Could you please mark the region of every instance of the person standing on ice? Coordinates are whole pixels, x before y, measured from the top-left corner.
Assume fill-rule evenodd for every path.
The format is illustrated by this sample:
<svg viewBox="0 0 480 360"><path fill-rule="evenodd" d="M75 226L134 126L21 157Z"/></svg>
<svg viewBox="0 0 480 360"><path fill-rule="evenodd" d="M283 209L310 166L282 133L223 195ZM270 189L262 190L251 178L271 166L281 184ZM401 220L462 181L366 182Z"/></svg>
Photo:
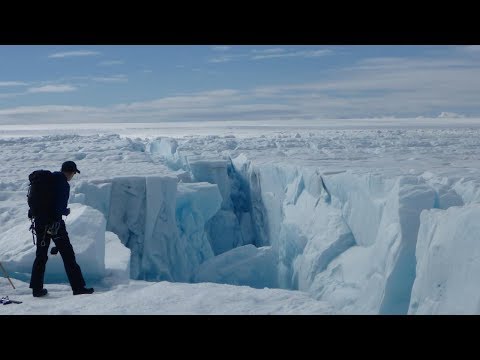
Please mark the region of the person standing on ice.
<svg viewBox="0 0 480 360"><path fill-rule="evenodd" d="M53 247L51 253L56 255L56 251L60 252L69 281L74 295L85 294L93 294L94 288L85 288L85 282L80 268L75 259L75 254L68 235L62 215L68 216L71 210L67 208L70 191L70 186L67 182L71 181L75 174L80 172L73 161L67 161L62 164L61 171L52 172L50 176L52 195L52 206L53 212L50 216L47 210L41 212L34 217L34 228L37 235L36 252L36 257L33 264L30 285L34 297L40 297L44 296L48 293L47 289L43 288L44 282L44 276L46 265L48 259L47 255L51 239L57 247ZM29 218L33 217L29 210Z"/></svg>

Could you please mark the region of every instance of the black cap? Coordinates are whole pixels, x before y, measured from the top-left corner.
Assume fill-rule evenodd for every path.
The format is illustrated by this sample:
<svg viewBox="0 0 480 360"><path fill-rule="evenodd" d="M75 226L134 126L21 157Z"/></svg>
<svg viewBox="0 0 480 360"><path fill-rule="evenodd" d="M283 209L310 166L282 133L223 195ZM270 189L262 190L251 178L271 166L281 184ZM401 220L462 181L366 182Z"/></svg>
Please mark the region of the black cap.
<svg viewBox="0 0 480 360"><path fill-rule="evenodd" d="M72 161L67 161L62 164L61 171L80 173L80 172L78 169L76 164Z"/></svg>

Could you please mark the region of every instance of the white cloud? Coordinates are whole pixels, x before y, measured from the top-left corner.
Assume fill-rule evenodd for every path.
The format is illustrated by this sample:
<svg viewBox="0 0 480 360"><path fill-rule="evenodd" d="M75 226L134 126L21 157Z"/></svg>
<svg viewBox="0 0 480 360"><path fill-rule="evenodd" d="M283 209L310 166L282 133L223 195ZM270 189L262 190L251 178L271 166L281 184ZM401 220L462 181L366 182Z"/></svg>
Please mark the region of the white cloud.
<svg viewBox="0 0 480 360"><path fill-rule="evenodd" d="M183 109L196 106L198 107L213 106L221 103L236 102L242 98L241 94L239 91L231 89L221 89L219 90L199 92L191 94L178 94L180 95L166 97L150 101L145 101L126 104L119 104L113 107L113 109L120 110L145 110L168 109Z"/></svg>
<svg viewBox="0 0 480 360"><path fill-rule="evenodd" d="M437 116L440 118L465 118L465 116L464 115L452 112L442 112Z"/></svg>
<svg viewBox="0 0 480 360"><path fill-rule="evenodd" d="M476 79L480 78L480 64L465 59L429 58L416 59L400 58L372 58L360 61L354 66L337 70L335 76L327 80L301 84L292 84L281 86L264 86L254 89L255 95L260 98L295 104L308 116L361 116L367 114L383 115L388 114L396 114L401 117L416 114L437 114L446 108L463 113L469 110L478 113L480 100L480 84Z"/></svg>
<svg viewBox="0 0 480 360"><path fill-rule="evenodd" d="M236 54L230 54L220 55L209 59L208 62L211 63L224 63L243 58L250 60L259 60L279 58L293 58L291 57L310 58L319 57L333 54L333 51L329 49L305 50L297 51L289 50L282 48L269 48L267 49L253 49L250 53Z"/></svg>
<svg viewBox="0 0 480 360"><path fill-rule="evenodd" d="M329 55L333 53L333 51L329 49L310 50L300 51L293 51L287 52L283 51L279 51L277 49L273 49L278 51L271 52L265 52L261 54L252 56L251 59L255 60L259 60L277 58L297 57L306 58L319 57Z"/></svg>
<svg viewBox="0 0 480 360"><path fill-rule="evenodd" d="M109 66L120 65L124 64L124 61L122 60L110 60L106 61L102 61L98 63L98 65L103 66Z"/></svg>
<svg viewBox="0 0 480 360"><path fill-rule="evenodd" d="M0 87L4 87L19 86L24 86L28 85L28 83L17 81L0 81Z"/></svg>
<svg viewBox="0 0 480 360"><path fill-rule="evenodd" d="M269 48L267 49L254 49L253 48L252 53L261 54L272 54L283 53L287 50L283 48Z"/></svg>
<svg viewBox="0 0 480 360"><path fill-rule="evenodd" d="M347 70L384 70L413 69L451 68L456 67L477 67L479 63L470 59L456 58L421 58L415 59L404 57L377 57L375 58L369 58L361 60L354 66L344 69Z"/></svg>
<svg viewBox="0 0 480 360"><path fill-rule="evenodd" d="M213 63L222 63L231 61L235 59L235 56L229 55L225 55L223 56L219 56L209 59L208 62Z"/></svg>
<svg viewBox="0 0 480 360"><path fill-rule="evenodd" d="M106 76L100 77L93 77L92 80L96 82L112 83L117 82L127 82L128 80L127 76L123 74L119 74L121 75Z"/></svg>
<svg viewBox="0 0 480 360"><path fill-rule="evenodd" d="M7 98L11 98L23 95L26 93L24 92L21 92L17 93L0 93L0 99Z"/></svg>
<svg viewBox="0 0 480 360"><path fill-rule="evenodd" d="M480 45L471 45L467 46L464 46L463 49L469 52L480 52Z"/></svg>
<svg viewBox="0 0 480 360"><path fill-rule="evenodd" d="M265 98L274 97L280 94L285 91L285 87L283 86L265 86L261 87L253 88L252 93L253 95L258 98Z"/></svg>
<svg viewBox="0 0 480 360"><path fill-rule="evenodd" d="M227 89L210 91L167 97L154 100L127 104L118 104L114 106L102 107L62 106L55 105L33 106L25 106L0 110L0 123L55 123L80 122L153 121L181 121L185 119L208 119L220 117L230 114L241 114L248 110L250 112L254 111L256 107L245 109L237 109L231 106L243 100L242 96L237 90ZM274 111L276 105L274 104L267 109Z"/></svg>
<svg viewBox="0 0 480 360"><path fill-rule="evenodd" d="M0 116L11 115L44 114L57 113L74 113L85 112L100 111L100 109L92 107L75 106L71 106L51 105L43 105L39 106L23 106L7 109L0 109Z"/></svg>
<svg viewBox="0 0 480 360"><path fill-rule="evenodd" d="M71 85L65 84L61 84L63 85L47 85L36 87L32 87L28 89L29 94L30 93L60 93L73 91L77 89L77 88Z"/></svg>
<svg viewBox="0 0 480 360"><path fill-rule="evenodd" d="M91 56L95 56L100 54L100 52L88 50L79 50L75 51L72 51L55 53L48 56L50 58L61 58L72 57Z"/></svg>
<svg viewBox="0 0 480 360"><path fill-rule="evenodd" d="M227 51L231 49L231 47L229 46L214 46L213 45L212 50L217 51Z"/></svg>
<svg viewBox="0 0 480 360"><path fill-rule="evenodd" d="M309 83L280 86L266 86L255 89L264 93L278 93L288 91L402 91L427 90L432 93L446 87L454 92L465 88L472 89L478 87L473 80L480 71L480 64L473 61L452 59L413 59L391 58L372 58L360 61L354 66L336 70L336 76L330 80Z"/></svg>
<svg viewBox="0 0 480 360"><path fill-rule="evenodd" d="M204 96L221 97L225 97L236 96L240 94L240 91L233 89L221 89L217 90L205 91L197 93L199 95Z"/></svg>

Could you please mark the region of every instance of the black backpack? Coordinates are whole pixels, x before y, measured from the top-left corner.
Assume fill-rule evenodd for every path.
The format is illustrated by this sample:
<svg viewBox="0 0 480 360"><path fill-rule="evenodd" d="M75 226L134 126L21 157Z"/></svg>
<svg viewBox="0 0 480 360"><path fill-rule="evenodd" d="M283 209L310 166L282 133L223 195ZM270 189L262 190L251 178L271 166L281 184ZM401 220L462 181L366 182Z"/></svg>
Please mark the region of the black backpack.
<svg viewBox="0 0 480 360"><path fill-rule="evenodd" d="M51 171L45 170L39 170L32 172L29 176L29 188L27 198L29 209L28 216L31 220L40 217L46 220L50 220L53 215L54 206L53 195L53 175Z"/></svg>

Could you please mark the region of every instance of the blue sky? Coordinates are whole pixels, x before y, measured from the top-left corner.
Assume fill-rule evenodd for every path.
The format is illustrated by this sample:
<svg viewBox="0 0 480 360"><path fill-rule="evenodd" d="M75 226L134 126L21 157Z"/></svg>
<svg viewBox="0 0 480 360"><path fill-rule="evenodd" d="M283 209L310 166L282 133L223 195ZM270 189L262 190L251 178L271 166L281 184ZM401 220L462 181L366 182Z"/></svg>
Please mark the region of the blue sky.
<svg viewBox="0 0 480 360"><path fill-rule="evenodd" d="M480 46L301 46L295 45L253 46L220 45L182 46L47 46L0 46L0 124L16 123L75 122L141 122L164 121L239 120L320 120L324 118L346 118L438 116L441 112L450 112L468 116L480 116Z"/></svg>

